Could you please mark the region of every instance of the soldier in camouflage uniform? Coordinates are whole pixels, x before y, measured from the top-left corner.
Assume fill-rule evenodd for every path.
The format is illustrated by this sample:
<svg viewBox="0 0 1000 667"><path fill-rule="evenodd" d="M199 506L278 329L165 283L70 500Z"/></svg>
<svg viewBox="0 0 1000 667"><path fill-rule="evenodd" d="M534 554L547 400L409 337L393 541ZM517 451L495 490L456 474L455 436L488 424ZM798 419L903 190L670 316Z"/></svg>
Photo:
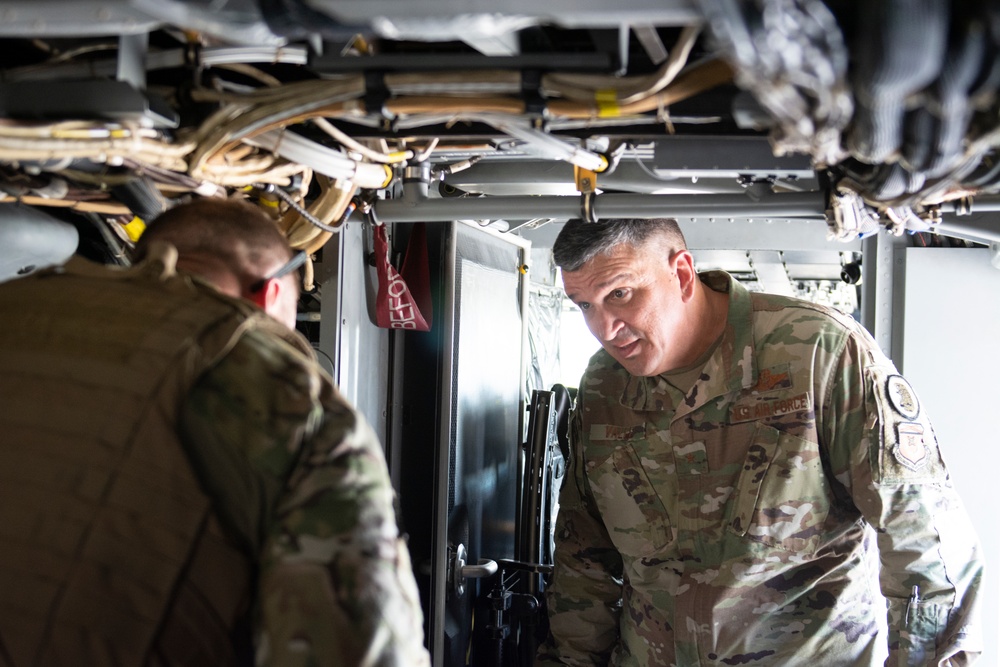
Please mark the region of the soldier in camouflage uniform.
<svg viewBox="0 0 1000 667"><path fill-rule="evenodd" d="M231 202L201 202L172 209L150 228L145 260L130 270L115 270L74 258L62 267L0 285L0 423L0 665L230 665L429 666L415 581L395 520L394 498L380 444L367 422L340 397L302 337L247 301L256 300L273 316L289 323L298 294L295 276L269 278L291 255L275 224L253 206Z"/></svg>
<svg viewBox="0 0 1000 667"><path fill-rule="evenodd" d="M913 390L857 322L828 308L785 297L751 293L722 271L698 275L674 220L624 220L598 224L568 223L553 248L569 298L580 306L589 327L602 344L583 376L571 423L571 459L559 502L554 580L546 593L552 634L539 653L537 666L767 665L772 666L968 665L982 652L977 605L983 565L977 538L950 480L927 415Z"/></svg>

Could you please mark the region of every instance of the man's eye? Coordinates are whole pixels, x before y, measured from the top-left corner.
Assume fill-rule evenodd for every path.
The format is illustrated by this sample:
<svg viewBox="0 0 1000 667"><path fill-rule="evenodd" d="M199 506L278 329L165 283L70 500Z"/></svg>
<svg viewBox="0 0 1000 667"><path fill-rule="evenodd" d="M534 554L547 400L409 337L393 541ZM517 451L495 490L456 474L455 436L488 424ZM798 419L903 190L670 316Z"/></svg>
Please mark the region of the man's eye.
<svg viewBox="0 0 1000 667"><path fill-rule="evenodd" d="M624 297L626 292L622 289L617 289L612 291L612 296L617 299L620 299Z"/></svg>
<svg viewBox="0 0 1000 667"><path fill-rule="evenodd" d="M589 309L591 304L584 302L577 304L581 311L585 311Z"/></svg>

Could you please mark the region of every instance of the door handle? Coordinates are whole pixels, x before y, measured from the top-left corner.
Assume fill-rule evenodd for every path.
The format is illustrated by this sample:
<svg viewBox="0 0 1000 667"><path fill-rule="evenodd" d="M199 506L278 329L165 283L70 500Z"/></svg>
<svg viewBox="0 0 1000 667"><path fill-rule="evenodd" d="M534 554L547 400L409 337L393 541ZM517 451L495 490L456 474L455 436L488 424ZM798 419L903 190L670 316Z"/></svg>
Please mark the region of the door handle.
<svg viewBox="0 0 1000 667"><path fill-rule="evenodd" d="M471 565L467 563L468 554L464 544L460 544L450 553L449 564L449 578L451 586L451 592L455 598L464 596L467 579L486 578L495 575L499 567L495 561L488 559L479 559L478 564Z"/></svg>

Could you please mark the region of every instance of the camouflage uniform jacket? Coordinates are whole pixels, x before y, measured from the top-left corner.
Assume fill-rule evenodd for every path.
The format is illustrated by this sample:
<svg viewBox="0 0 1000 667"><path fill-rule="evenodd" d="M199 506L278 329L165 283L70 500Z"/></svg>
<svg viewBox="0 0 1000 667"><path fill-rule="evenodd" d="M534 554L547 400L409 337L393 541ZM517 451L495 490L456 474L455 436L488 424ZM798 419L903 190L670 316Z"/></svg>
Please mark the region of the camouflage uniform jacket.
<svg viewBox="0 0 1000 667"><path fill-rule="evenodd" d="M129 423L138 404L163 428L177 428L163 443L182 450L226 538L251 564L257 578L255 610L233 627L234 643L254 643L256 665L354 667L430 666L423 642L422 614L407 551L397 529L393 493L382 449L372 428L339 395L328 375L314 362L308 342L245 301L224 296L201 281L174 272L173 258L156 258L130 271L115 271L75 259L67 267L0 286L0 301L8 306L6 327L27 350L4 349L0 357L0 395L11 409L1 420L23 430L0 429L0 451L25 452L18 460L44 461L34 450L63 452L46 458L63 473L44 475L25 466L16 488L27 497L38 479L66 482L65 493L54 488L50 504L72 498L79 505L79 488L96 476L80 463L85 434L104 431L132 440L126 449L138 450L154 437L130 434ZM52 525L11 517L9 512L0 517L0 531L7 545L27 538L57 545L43 562L61 558L67 538L54 540ZM215 572L202 590L206 597L222 595L243 563L219 547L184 569ZM148 352L153 347L181 351L161 378L153 377L152 399L107 400L133 390L136 377L151 375L154 366ZM106 602L93 626L88 646L135 644L125 625L108 629L104 617L115 618ZM166 540L138 519L114 524L121 544L151 535L149 553L164 552ZM228 341L205 370L198 339L191 334L207 316L209 331L224 330ZM180 502L138 482L132 495L161 515ZM77 396L89 386L102 387L93 419L67 398L79 375ZM206 635L194 616L184 618L168 642L192 644ZM118 602L128 572L111 570L93 590ZM138 609L153 608L158 590L146 580L138 593L126 589ZM163 467L172 449L166 446L144 465ZM53 406L59 413L60 434L42 420ZM45 299L28 281L52 283ZM97 664L147 664L139 660L109 660ZM0 655L4 655L5 630L17 630L0 625ZM29 301L16 301L21 288L31 288ZM15 583L0 575L0 591ZM174 664L157 654L150 664ZM101 350L90 359L75 350ZM79 656L61 664L87 664ZM33 609L44 602L19 600ZM97 347L77 341L97 340Z"/></svg>
<svg viewBox="0 0 1000 667"><path fill-rule="evenodd" d="M329 377L300 347L288 345L273 335L250 330L216 366L196 383L182 407L179 428L194 466L224 520L259 558L256 660L257 666L312 666L430 667L430 658L423 644L422 610L406 545L396 524L395 498L381 445L367 421L342 398Z"/></svg>
<svg viewBox="0 0 1000 667"><path fill-rule="evenodd" d="M561 494L556 533L556 570L548 595L551 635L536 664L641 666L658 665L966 665L982 650L975 604L983 566L977 539L946 471L929 421L911 388L853 319L823 307L778 296L750 293L724 273L710 272L701 277L713 290L730 292L728 321L721 340L686 397L659 377L632 377L603 350L594 355L583 377L571 424L572 456Z"/></svg>
<svg viewBox="0 0 1000 667"><path fill-rule="evenodd" d="M398 532L394 503L395 499L380 442L368 423L344 401L321 368L292 347L250 331L226 357L196 384L182 409L180 427L192 461L221 515L259 558L257 665L428 667L420 603L406 545Z"/></svg>

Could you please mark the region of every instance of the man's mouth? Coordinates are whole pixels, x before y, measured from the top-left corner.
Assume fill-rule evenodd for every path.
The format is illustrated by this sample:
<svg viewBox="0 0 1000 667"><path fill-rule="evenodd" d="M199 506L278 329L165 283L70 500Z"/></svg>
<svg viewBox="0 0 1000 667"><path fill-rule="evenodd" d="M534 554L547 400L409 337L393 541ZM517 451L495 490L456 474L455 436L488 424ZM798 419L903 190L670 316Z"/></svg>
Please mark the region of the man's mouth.
<svg viewBox="0 0 1000 667"><path fill-rule="evenodd" d="M636 339L624 345L614 345L618 355L624 358L628 358L638 351L640 340Z"/></svg>

